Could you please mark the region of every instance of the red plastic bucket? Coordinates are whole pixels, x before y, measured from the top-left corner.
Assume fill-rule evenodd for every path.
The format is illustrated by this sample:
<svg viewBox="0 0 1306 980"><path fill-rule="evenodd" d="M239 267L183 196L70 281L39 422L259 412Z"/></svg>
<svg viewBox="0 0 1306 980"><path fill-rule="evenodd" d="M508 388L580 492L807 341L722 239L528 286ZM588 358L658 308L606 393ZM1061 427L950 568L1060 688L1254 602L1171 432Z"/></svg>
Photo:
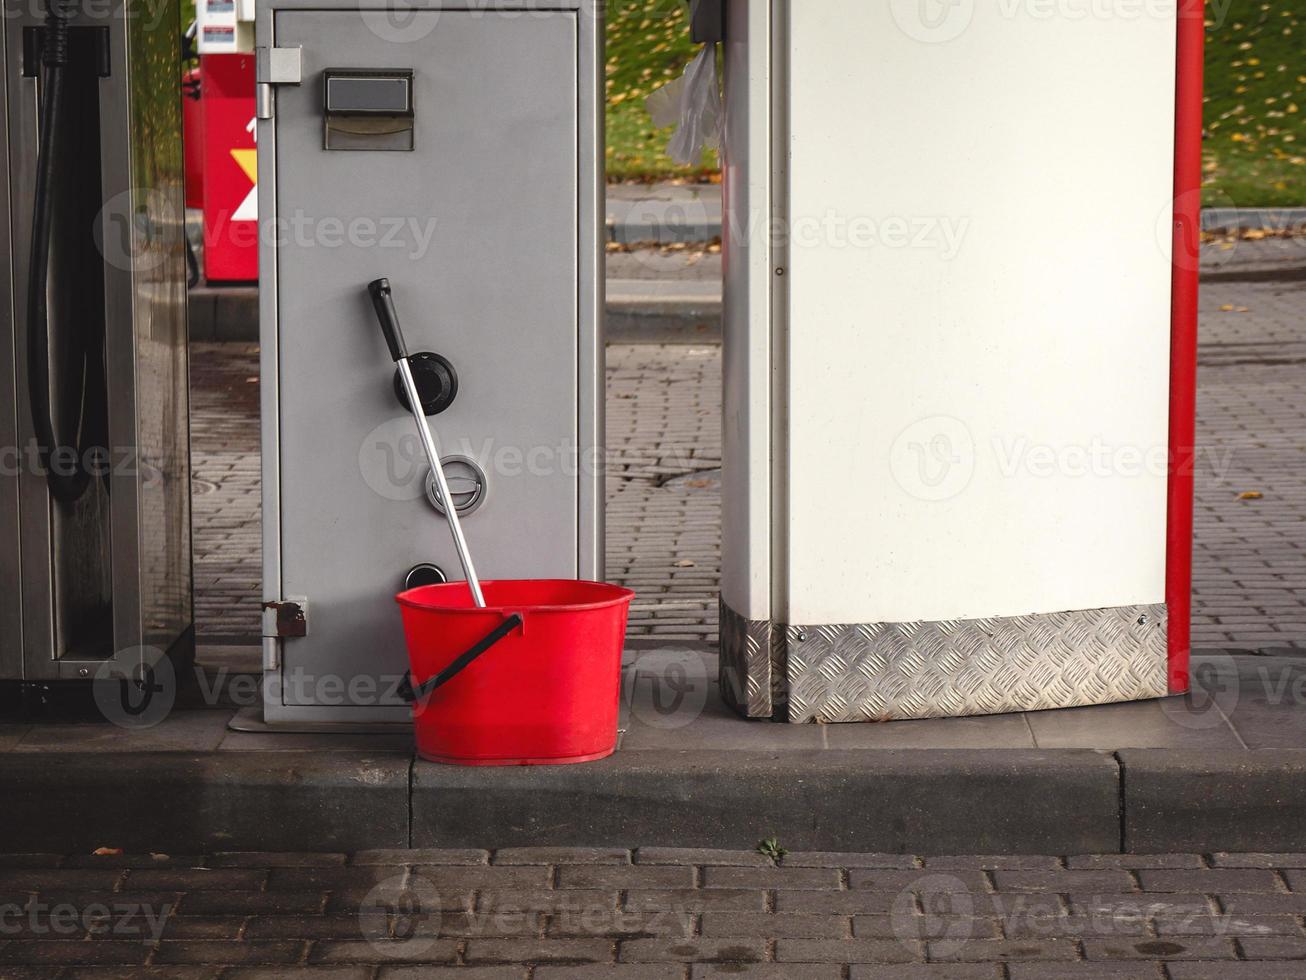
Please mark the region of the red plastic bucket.
<svg viewBox="0 0 1306 980"><path fill-rule="evenodd" d="M487 608L475 608L466 582L421 587L399 595L416 697L413 710L418 754L431 761L463 765L556 765L592 761L612 755L616 745L622 652L632 591L609 584L563 580L482 582Z"/></svg>

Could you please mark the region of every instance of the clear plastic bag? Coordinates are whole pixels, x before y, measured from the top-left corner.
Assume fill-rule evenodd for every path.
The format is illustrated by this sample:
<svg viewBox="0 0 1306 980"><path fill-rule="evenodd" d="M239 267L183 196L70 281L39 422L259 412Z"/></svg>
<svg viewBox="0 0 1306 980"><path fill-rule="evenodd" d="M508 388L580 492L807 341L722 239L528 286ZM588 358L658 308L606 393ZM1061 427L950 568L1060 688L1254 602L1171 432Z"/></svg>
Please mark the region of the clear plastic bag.
<svg viewBox="0 0 1306 980"><path fill-rule="evenodd" d="M675 162L684 165L698 165L705 149L720 147L723 111L720 82L718 74L716 44L708 44L688 65L683 75L650 95L645 103L656 127L676 125L677 129L668 145L668 153Z"/></svg>

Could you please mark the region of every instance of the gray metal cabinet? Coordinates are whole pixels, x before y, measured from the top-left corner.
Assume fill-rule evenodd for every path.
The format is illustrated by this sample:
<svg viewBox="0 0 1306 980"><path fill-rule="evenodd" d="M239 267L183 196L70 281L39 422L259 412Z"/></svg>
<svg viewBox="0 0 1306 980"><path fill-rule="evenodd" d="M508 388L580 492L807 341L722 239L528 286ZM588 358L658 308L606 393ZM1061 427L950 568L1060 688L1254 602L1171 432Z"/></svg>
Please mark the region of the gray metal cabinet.
<svg viewBox="0 0 1306 980"><path fill-rule="evenodd" d="M459 386L451 406L431 419L444 457L460 456L465 477L451 488L461 503L479 495L463 522L482 578L593 578L601 576L601 239L602 215L601 4L584 2L433 5L398 17L381 6L317 2L264 3L259 12L261 115L258 131L261 229L265 603L293 601L307 609L304 636L289 636L274 607L265 613L266 721L363 722L405 718L392 687L408 666L395 596L412 566L431 562L453 579L462 575L446 526L425 492L427 469L412 423L391 387L393 369L367 298L368 281L388 276L411 352L436 352L454 366Z"/></svg>

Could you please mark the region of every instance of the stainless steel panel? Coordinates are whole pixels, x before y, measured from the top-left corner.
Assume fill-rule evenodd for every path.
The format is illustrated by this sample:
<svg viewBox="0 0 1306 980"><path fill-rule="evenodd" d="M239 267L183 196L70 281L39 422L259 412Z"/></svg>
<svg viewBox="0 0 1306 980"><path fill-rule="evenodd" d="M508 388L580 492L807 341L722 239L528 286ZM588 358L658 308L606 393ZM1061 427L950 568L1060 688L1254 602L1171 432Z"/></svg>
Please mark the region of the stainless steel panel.
<svg viewBox="0 0 1306 980"><path fill-rule="evenodd" d="M1028 711L1161 697L1167 694L1167 615L1162 604L967 621L784 627L784 642L787 654L788 720L792 722L876 721Z"/></svg>
<svg viewBox="0 0 1306 980"><path fill-rule="evenodd" d="M5 454L0 466L0 678L22 677L23 663L22 604L18 492L21 455L18 449L16 329L10 212L9 135L9 88L12 83L12 75L6 70L3 77L3 94L0 98L0 192L0 282L0 388L0 446ZM0 31L6 63L15 23L8 17L0 18Z"/></svg>
<svg viewBox="0 0 1306 980"><path fill-rule="evenodd" d="M96 27L109 30L110 75L91 83L99 104L99 210L93 243L84 240L69 281L51 280L52 311L79 290L101 290L105 322L110 493L94 487L72 508L53 504L37 466L23 464L17 477L20 539L13 542L0 515L0 565L22 596L22 629L6 633L0 677L35 680L78 675L86 656L103 656L147 644L165 650L189 643L191 621L189 466L182 173L177 51L178 11L174 6L86 8L73 17L73 28ZM4 43L10 213L4 223L12 288L10 327L0 373L0 390L14 415L13 444L25 448L33 440L26 376L25 295L37 135L37 81L22 77L22 28L41 25L41 7L7 2ZM50 327L54 347L66 325L56 312ZM22 660L12 657L8 640L22 633ZM5 477L0 502L6 509L10 485Z"/></svg>
<svg viewBox="0 0 1306 980"><path fill-rule="evenodd" d="M12 3L5 3L5 66L8 119L8 163L10 178L10 222L6 232L11 244L10 263L13 284L14 380L12 392L17 415L17 447L26 454L33 439L27 377L26 292L38 130L37 80L22 76L23 29L41 24L41 10ZM18 563L21 569L18 581L22 597L23 643L22 664L17 679L57 678L54 595L53 532L49 496L44 480L25 455L18 474L19 520Z"/></svg>
<svg viewBox="0 0 1306 980"><path fill-rule="evenodd" d="M578 566L580 577L598 581L605 579L605 352L604 331L605 297L606 188L605 153L606 62L604 52L606 0L575 0L578 32L578 201L579 257L576 289L578 300L578 442L590 452L589 463L580 467L578 475Z"/></svg>
<svg viewBox="0 0 1306 980"><path fill-rule="evenodd" d="M263 249L265 596L307 595L313 623L306 638L266 642L265 663L276 670L268 718L377 717L375 710L352 704L328 705L311 678L398 675L408 666L394 596L410 566L428 560L461 577L446 526L422 495L425 469L412 424L390 391L391 367L365 292L368 280L389 277L411 351L433 350L451 359L461 380L456 403L432 421L443 452L475 458L490 477L486 503L464 523L482 577L597 576L597 474L592 452L601 426L596 411L598 288L587 273L598 270L597 157L595 22L573 11L432 10L414 13L407 43L396 43L366 10L342 9L304 13L261 6L260 41L303 48L303 84L274 86L274 119L260 125L260 205L281 227L277 249ZM322 72L328 68L414 68L415 152L323 151ZM367 221L399 228L391 248L347 238Z"/></svg>

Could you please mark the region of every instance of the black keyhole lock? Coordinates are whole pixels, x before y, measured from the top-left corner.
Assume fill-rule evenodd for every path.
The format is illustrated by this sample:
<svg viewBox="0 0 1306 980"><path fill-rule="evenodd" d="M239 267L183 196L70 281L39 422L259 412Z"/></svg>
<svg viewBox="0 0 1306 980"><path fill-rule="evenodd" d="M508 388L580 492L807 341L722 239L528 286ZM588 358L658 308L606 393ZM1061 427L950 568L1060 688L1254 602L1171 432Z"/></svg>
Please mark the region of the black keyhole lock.
<svg viewBox="0 0 1306 980"><path fill-rule="evenodd" d="M409 362L425 414L431 416L440 414L452 404L458 392L458 378L453 365L441 355L424 351L410 355ZM405 410L411 411L401 376L397 369L394 378L394 388L396 396Z"/></svg>
<svg viewBox="0 0 1306 980"><path fill-rule="evenodd" d="M409 570L404 577L404 589L409 590L421 587L448 583L447 577L440 567L431 563L420 563Z"/></svg>

